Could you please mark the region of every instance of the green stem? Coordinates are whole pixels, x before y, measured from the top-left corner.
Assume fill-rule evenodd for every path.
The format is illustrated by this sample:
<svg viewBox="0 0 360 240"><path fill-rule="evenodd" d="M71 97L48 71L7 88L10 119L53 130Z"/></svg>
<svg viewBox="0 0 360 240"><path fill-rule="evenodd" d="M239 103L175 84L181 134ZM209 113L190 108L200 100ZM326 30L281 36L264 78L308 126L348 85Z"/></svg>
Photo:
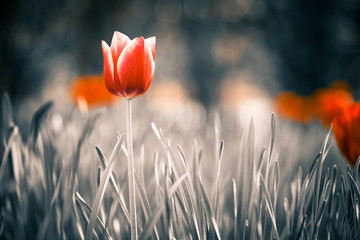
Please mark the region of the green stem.
<svg viewBox="0 0 360 240"><path fill-rule="evenodd" d="M129 190L130 211L131 227L131 240L137 240L138 236L137 235L136 202L135 190L134 171L133 149L132 134L132 130L131 109L131 100L133 99L127 99L126 102L126 123L127 135L126 133L127 139L128 161L128 168Z"/></svg>

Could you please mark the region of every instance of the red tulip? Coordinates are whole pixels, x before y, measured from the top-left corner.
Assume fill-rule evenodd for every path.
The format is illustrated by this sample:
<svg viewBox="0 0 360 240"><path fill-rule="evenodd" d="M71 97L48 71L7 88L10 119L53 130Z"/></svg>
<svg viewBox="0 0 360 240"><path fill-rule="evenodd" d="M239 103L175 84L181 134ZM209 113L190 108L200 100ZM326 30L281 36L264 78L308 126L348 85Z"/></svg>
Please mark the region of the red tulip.
<svg viewBox="0 0 360 240"><path fill-rule="evenodd" d="M360 103L357 102L350 105L343 110L343 114L334 119L333 124L333 132L338 146L341 152L345 157L348 163L352 166L354 166L357 160L360 155Z"/></svg>
<svg viewBox="0 0 360 240"><path fill-rule="evenodd" d="M150 85L154 74L155 64L155 50L156 38L154 37L144 39L142 36L131 40L125 35L119 32L115 31L112 40L110 48L105 41L101 41L104 61L104 79L106 87L112 94L127 98L134 98L140 96L146 92Z"/></svg>

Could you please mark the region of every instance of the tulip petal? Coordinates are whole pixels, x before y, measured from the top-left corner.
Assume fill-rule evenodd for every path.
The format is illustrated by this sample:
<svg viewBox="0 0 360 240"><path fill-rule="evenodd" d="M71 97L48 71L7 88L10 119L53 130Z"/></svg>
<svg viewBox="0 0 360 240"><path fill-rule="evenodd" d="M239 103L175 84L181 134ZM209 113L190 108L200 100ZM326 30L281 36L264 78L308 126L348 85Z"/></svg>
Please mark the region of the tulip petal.
<svg viewBox="0 0 360 240"><path fill-rule="evenodd" d="M151 69L150 80L148 81L146 81L144 93L147 91L152 81L154 75L155 69L155 62L152 58L151 60ZM151 52L149 48L149 52L147 54L148 56L153 54Z"/></svg>
<svg viewBox="0 0 360 240"><path fill-rule="evenodd" d="M145 41L146 45L150 48L153 58L154 61L155 59L155 51L156 41L156 37L149 37L151 38L147 38Z"/></svg>
<svg viewBox="0 0 360 240"><path fill-rule="evenodd" d="M125 47L131 41L128 36L127 36L124 34L117 31L115 31L113 35L112 41L110 46L113 58L114 63L116 63L118 58Z"/></svg>
<svg viewBox="0 0 360 240"><path fill-rule="evenodd" d="M151 83L154 72L154 63L153 56L149 48L145 46L145 41L143 37L140 37L133 40L125 47L120 56L117 63L117 67L118 75L121 87L123 91L123 96L128 98L132 98L137 97L145 93Z"/></svg>
<svg viewBox="0 0 360 240"><path fill-rule="evenodd" d="M114 65L110 48L106 42L105 41L101 41L102 47L103 57L104 65L104 69L103 71L105 84L108 90L113 94L118 95L116 92L116 90L114 82Z"/></svg>

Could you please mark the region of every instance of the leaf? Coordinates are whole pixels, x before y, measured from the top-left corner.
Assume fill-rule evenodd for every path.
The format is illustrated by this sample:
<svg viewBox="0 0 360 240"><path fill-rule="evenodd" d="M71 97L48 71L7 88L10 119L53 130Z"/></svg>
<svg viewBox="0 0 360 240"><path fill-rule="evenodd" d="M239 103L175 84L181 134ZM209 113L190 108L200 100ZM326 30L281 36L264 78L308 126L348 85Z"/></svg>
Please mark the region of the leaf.
<svg viewBox="0 0 360 240"><path fill-rule="evenodd" d="M237 210L237 196L236 185L236 181L233 177L231 180L231 186L233 198L234 208L234 212L235 222L236 224Z"/></svg>
<svg viewBox="0 0 360 240"><path fill-rule="evenodd" d="M189 209L192 221L191 222L191 226L193 234L194 239L200 239L199 231L197 222L197 218L194 204L195 200L195 196L194 196L193 192L189 191L191 190L190 186L190 181L185 180L180 188L181 190L184 194L186 202L186 205ZM180 166L179 162L175 156L171 148L162 131L161 130L159 131L154 123L151 123L152 127L155 133L159 139L162 146L165 152L170 155L174 167L174 173L176 178L184 174Z"/></svg>
<svg viewBox="0 0 360 240"><path fill-rule="evenodd" d="M276 114L272 113L271 118L271 133L270 146L269 155L269 159L268 161L270 162L273 150L274 142L275 142L276 126L276 120L275 115Z"/></svg>
<svg viewBox="0 0 360 240"><path fill-rule="evenodd" d="M192 184L194 191L195 195L197 196L196 198L196 202L199 214L200 227L205 225L204 220L202 205L200 195L199 185L197 179L199 175L200 177L200 171L199 167L200 159L201 155L198 152L198 145L197 141L194 141L193 152L192 174Z"/></svg>
<svg viewBox="0 0 360 240"><path fill-rule="evenodd" d="M247 206L246 206L248 210L247 214L249 217L251 210L252 206L251 202L252 202L253 191L253 187L254 171L254 150L255 132L253 118L251 118L248 135L248 151L249 149L248 157L247 162L248 160L247 167L247 177L249 184L249 188L248 186L249 192L247 202Z"/></svg>
<svg viewBox="0 0 360 240"><path fill-rule="evenodd" d="M277 200L278 194L280 183L280 169L278 160L275 161L274 172L274 183L275 181L274 186L274 208L276 209Z"/></svg>
<svg viewBox="0 0 360 240"><path fill-rule="evenodd" d="M184 165L185 165L187 171L189 171L189 169L185 156L184 151L180 145L177 145L177 148L179 152Z"/></svg>
<svg viewBox="0 0 360 240"><path fill-rule="evenodd" d="M88 223L89 219L89 215L91 215L91 209L90 207L81 196L77 191L76 194L76 203L78 204L78 208L84 220ZM101 233L101 237L104 239L110 240L112 239L109 233L106 229L104 225L99 217L96 217L96 223L94 227L97 234Z"/></svg>
<svg viewBox="0 0 360 240"><path fill-rule="evenodd" d="M265 181L262 175L260 173L260 186L264 194L265 198L265 200L268 212L270 216L274 231L276 239L280 240L280 237L279 237L276 225L276 220L274 216L274 210L271 201L270 195L266 186Z"/></svg>
<svg viewBox="0 0 360 240"><path fill-rule="evenodd" d="M105 193L106 187L110 178L112 171L115 166L116 160L120 152L121 146L123 142L123 136L125 135L121 135L116 144L114 148L113 153L110 159L110 161L104 172L104 174L102 175L99 187L96 193L94 201L92 206L92 210L89 222L85 235L85 239L87 239L91 240L93 232L93 230L96 220L98 211L99 211L101 204L101 202Z"/></svg>
<svg viewBox="0 0 360 240"><path fill-rule="evenodd" d="M12 131L11 129L14 125L15 127L14 119L14 115L10 99L8 94L6 92L2 94L2 101L1 116L1 120L2 142L4 146L9 137L11 133L9 130Z"/></svg>
<svg viewBox="0 0 360 240"><path fill-rule="evenodd" d="M149 217L152 213L148 198L147 199L146 193L139 177L135 170L134 171L134 175L136 184L139 194L140 198L140 202L141 202L143 208L146 221L147 221Z"/></svg>
<svg viewBox="0 0 360 240"><path fill-rule="evenodd" d="M12 147L15 143L16 144L15 138L18 133L18 129L19 128L15 127L13 128L12 128L9 139L5 145L5 150L3 154L1 163L0 172L0 181L3 180L4 175L5 177L7 162L8 164L8 159L10 159L9 153L10 155Z"/></svg>
<svg viewBox="0 0 360 240"><path fill-rule="evenodd" d="M82 133L78 141L74 157L72 168L70 172L69 189L68 195L65 201L64 208L63 221L66 221L68 218L72 209L72 204L74 203L75 183L76 172L77 172L80 160L80 155L82 146L84 142L90 134L92 131L94 127L96 122L100 116L102 112L98 111L93 113L82 130Z"/></svg>
<svg viewBox="0 0 360 240"><path fill-rule="evenodd" d="M29 142L30 147L33 148L36 143L40 127L42 122L46 116L46 115L53 105L53 103L54 102L50 101L41 106L35 113L33 116L31 123L30 132L30 136L28 140Z"/></svg>
<svg viewBox="0 0 360 240"><path fill-rule="evenodd" d="M217 239L221 239L219 231L214 214L211 208L211 206L204 188L199 178L198 179L198 180L202 196L203 201L205 206L205 209L208 216L210 217L211 223L213 227L216 234Z"/></svg>
<svg viewBox="0 0 360 240"><path fill-rule="evenodd" d="M165 200L163 199L157 206L153 212L149 219L146 223L143 231L139 237L139 239L147 239L147 237L154 227L155 225L158 221L161 215L161 214L165 209ZM171 197L179 187L186 178L187 176L188 178L188 174L187 173L185 174L176 180L176 181L170 188L168 194L169 197Z"/></svg>
<svg viewBox="0 0 360 240"><path fill-rule="evenodd" d="M220 178L221 166L223 157L224 141L222 140L220 145L219 156L218 164L217 169L217 173L215 181L215 187L213 195L213 206L215 217L216 219L217 217L218 204L219 186Z"/></svg>
<svg viewBox="0 0 360 240"><path fill-rule="evenodd" d="M360 193L359 188L358 188L354 179L350 172L347 172L347 175L351 186L355 194L358 199L359 201L360 199Z"/></svg>
<svg viewBox="0 0 360 240"><path fill-rule="evenodd" d="M359 174L360 168L359 170L360 166L360 155L359 158L358 158L354 168L353 171L353 176L355 176L354 181L355 179L355 183L360 184L359 181Z"/></svg>
<svg viewBox="0 0 360 240"><path fill-rule="evenodd" d="M114 177L113 174L111 174L110 179L110 181L112 188L116 194L118 202L120 206L120 208L128 223L129 224L131 224L129 212L128 212L125 201L124 200L121 196ZM107 165L107 161L106 158L100 149L96 146L95 148L99 157L103 170L105 169ZM115 154L113 151L112 155ZM120 136L118 133L118 137Z"/></svg>

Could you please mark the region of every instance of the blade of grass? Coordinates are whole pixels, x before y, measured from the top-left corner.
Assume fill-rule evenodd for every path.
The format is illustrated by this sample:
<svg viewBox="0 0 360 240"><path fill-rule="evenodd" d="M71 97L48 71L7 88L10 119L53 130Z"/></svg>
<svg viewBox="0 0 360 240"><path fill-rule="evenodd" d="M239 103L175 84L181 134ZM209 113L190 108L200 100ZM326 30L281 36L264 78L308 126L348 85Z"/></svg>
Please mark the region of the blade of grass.
<svg viewBox="0 0 360 240"><path fill-rule="evenodd" d="M214 142L215 140L214 147L214 162L217 163L219 159L218 156L220 156L220 147L219 149L221 142L220 144L221 132L221 128L220 117L218 113L216 111L214 114Z"/></svg>
<svg viewBox="0 0 360 240"><path fill-rule="evenodd" d="M85 141L92 131L94 127L96 122L100 116L101 115L101 111L97 111L92 114L89 119L88 119L86 124L82 130L82 133L78 141L74 156L74 159L70 173L69 179L69 190L67 193L68 196L66 197L64 207L64 213L62 219L63 223L68 220L69 215L72 210L73 205L75 202L75 184L76 172L77 172L80 160L80 156L82 147Z"/></svg>
<svg viewBox="0 0 360 240"><path fill-rule="evenodd" d="M169 190L169 179L170 179L169 175L169 171L167 167L165 167L165 173L164 192L164 201L165 207L164 216L165 214L164 221L164 239L170 239L170 236L172 236L171 227L171 221L170 198L168 194Z"/></svg>
<svg viewBox="0 0 360 240"><path fill-rule="evenodd" d="M33 149L37 139L40 128L41 125L48 112L52 107L53 106L53 102L51 100L43 105L35 112L31 121L30 134L29 133L28 144L32 150Z"/></svg>
<svg viewBox="0 0 360 240"><path fill-rule="evenodd" d="M15 143L10 146L11 150L12 170L13 170L14 178L16 185L16 190L17 196L20 200L21 198L22 192L20 189L20 185L22 185L22 180L24 176L24 172L22 160L22 147L23 145L19 131L15 130L18 128L14 128L14 142Z"/></svg>
<svg viewBox="0 0 360 240"><path fill-rule="evenodd" d="M258 164L256 171L256 175L254 176L258 176L261 171L263 167L263 165L265 161L265 155L266 147L263 147L262 151L261 152Z"/></svg>
<svg viewBox="0 0 360 240"><path fill-rule="evenodd" d="M186 159L184 152L184 151L180 145L177 145L177 148L179 152L184 165L185 166L187 171L189 171L189 167L187 162ZM193 144L197 144L197 141L195 140L196 143Z"/></svg>
<svg viewBox="0 0 360 240"><path fill-rule="evenodd" d="M163 199L157 206L153 212L149 219L146 223L144 227L143 232L140 234L139 239L147 239L147 237L154 227L157 222L158 222L160 217L162 213L165 209L165 200ZM188 176L187 172L186 174L185 174L179 178L178 177L176 181L169 189L168 196L171 197L177 190L182 183Z"/></svg>
<svg viewBox="0 0 360 240"><path fill-rule="evenodd" d="M316 219L315 213L318 211L318 207L319 203L318 201L320 193L320 189L322 170L323 162L327 152L327 145L331 132L331 126L326 136L321 149L321 157L319 160L319 164L317 167L317 169L315 177L315 193L313 196L313 202L312 221L314 222ZM315 225L313 224L311 225L312 231L310 232L314 232L314 229Z"/></svg>
<svg viewBox="0 0 360 240"><path fill-rule="evenodd" d="M182 223L185 225L186 231L188 233L190 233L191 229L190 231L190 224L189 220L190 218L186 210L184 205L183 200L179 195L178 192L175 192L175 196L177 200L178 205L179 204L181 212L182 212L184 221L186 222Z"/></svg>
<svg viewBox="0 0 360 240"><path fill-rule="evenodd" d="M360 164L360 155L359 158L358 158L354 168L353 170L353 174L352 174L355 178L354 177L355 183L360 184L359 181L359 174L360 168L359 170Z"/></svg>
<svg viewBox="0 0 360 240"><path fill-rule="evenodd" d="M140 165L140 170L139 170L141 181L145 188L145 182L144 169L145 163L144 165L145 159L145 149L144 144L141 144L141 150Z"/></svg>
<svg viewBox="0 0 360 240"><path fill-rule="evenodd" d="M270 146L269 153L268 162L270 162L272 156L273 148L275 140L276 128L276 120L275 115L276 114L272 113L271 118L271 133Z"/></svg>
<svg viewBox="0 0 360 240"><path fill-rule="evenodd" d="M275 234L275 238L279 240L280 238L278 234L278 232L276 224L276 220L274 214L274 210L271 201L270 195L266 186L265 181L262 175L260 173L260 186L264 194L265 198L264 198L266 203L267 209L270 216L273 227L274 232Z"/></svg>
<svg viewBox="0 0 360 240"><path fill-rule="evenodd" d="M103 197L105 193L106 187L110 178L113 169L115 165L116 161L121 149L121 144L123 143L123 139L124 135L121 135L118 139L118 140L114 148L116 150L112 152L115 154L110 157L110 162L106 168L103 175L102 175L99 187L96 193L94 201L92 206L92 210L89 222L85 235L85 239L91 240L95 223L96 222L97 214L101 205L101 202Z"/></svg>
<svg viewBox="0 0 360 240"><path fill-rule="evenodd" d="M287 198L288 197L284 197L284 209L285 213L286 223L281 235L281 239L286 239L288 236L290 232L291 226L291 214L290 209L289 202Z"/></svg>
<svg viewBox="0 0 360 240"><path fill-rule="evenodd" d="M9 139L5 145L4 143L5 149L5 150L3 154L2 159L0 170L0 181L2 180L5 174L7 163L9 158L9 154L13 144L17 144L15 142L15 136L17 135L18 129L16 126L15 127L11 129L11 131Z"/></svg>
<svg viewBox="0 0 360 240"><path fill-rule="evenodd" d="M139 193L141 205L142 205L144 212L146 222L147 221L149 217L152 213L150 205L147 197L145 191L144 186L143 186L139 177L135 170L134 172L135 182Z"/></svg>
<svg viewBox="0 0 360 240"><path fill-rule="evenodd" d="M221 239L219 231L214 214L211 208L211 206L204 188L199 178L198 179L198 180L202 196L203 202L205 206L205 210L210 219L210 221L214 229L213 229L216 235L217 239Z"/></svg>
<svg viewBox="0 0 360 240"><path fill-rule="evenodd" d="M145 218L145 222L147 222L149 218L152 214L152 212L149 201L146 195L146 193L144 187L141 182L135 170L134 169L134 173L136 185L139 193L141 205L142 205L143 210ZM154 235L155 239L159 239L158 231L156 226L154 226ZM139 230L141 230L140 228Z"/></svg>
<svg viewBox="0 0 360 240"><path fill-rule="evenodd" d="M274 177L274 183L275 181L274 188L274 209L276 209L277 203L278 194L280 183L280 170L279 163L276 159L275 164L274 172L275 170Z"/></svg>
<svg viewBox="0 0 360 240"><path fill-rule="evenodd" d="M53 194L51 201L49 210L47 213L40 226L37 234L36 239L44 239L46 231L51 221L56 219L56 216L54 216L54 209L56 201L59 197L61 185L63 184L63 179L65 175L66 171L65 169L62 169Z"/></svg>
<svg viewBox="0 0 360 240"><path fill-rule="evenodd" d="M6 92L2 94L2 99L1 118L1 129L0 129L2 132L2 139L1 139L4 146L9 137L11 133L12 132L8 132L14 125L15 127L14 118L14 114L9 96Z"/></svg>
<svg viewBox="0 0 360 240"><path fill-rule="evenodd" d="M217 215L218 204L219 186L220 178L221 166L223 157L224 145L224 141L222 140L220 145L219 152L219 156L217 169L217 173L215 181L215 187L213 195L213 199L212 199L215 218L216 220L218 216Z"/></svg>
<svg viewBox="0 0 360 240"><path fill-rule="evenodd" d="M120 192L117 186L116 181L112 173L110 177L110 182L112 187L116 194L118 202L120 206L120 208L128 223L129 224L131 223L129 213L127 209L126 204L123 198L121 197ZM107 165L107 161L106 158L100 149L96 146L95 148L96 150L102 166L102 167L104 171ZM112 155L115 154L113 151Z"/></svg>
<svg viewBox="0 0 360 240"><path fill-rule="evenodd" d="M81 214L81 215L86 222L89 223L89 215L91 215L91 211L92 212L90 207L81 196L77 191L75 196L76 200L77 205L78 203L78 208ZM112 238L99 217L96 217L96 223L94 227L97 234L101 233L102 235L100 236L104 239L111 240Z"/></svg>
<svg viewBox="0 0 360 240"><path fill-rule="evenodd" d="M199 153L198 152L198 145L197 141L194 141L193 150L192 178L192 183L194 190L195 195L196 193L196 201L197 207L199 214L198 213L199 216L200 226L204 226L204 219L202 206L201 199L199 196L199 191L198 180L197 182L198 174L200 177L200 171L199 167L200 157L201 157Z"/></svg>
<svg viewBox="0 0 360 240"><path fill-rule="evenodd" d="M351 186L353 191L358 199L360 200L360 193L359 188L358 188L354 179L350 172L347 172L348 180L350 182L350 186Z"/></svg>
<svg viewBox="0 0 360 240"><path fill-rule="evenodd" d="M253 185L254 173L255 175L254 168L254 148L255 142L254 144L255 138L255 132L253 118L251 118L248 135L248 150L249 150L247 162L247 168L248 166L247 172L247 176L249 184L249 193L247 201L247 210L248 208L247 216L251 216L250 215L252 209L252 205ZM245 233L245 228L244 231Z"/></svg>
<svg viewBox="0 0 360 240"><path fill-rule="evenodd" d="M186 200L186 205L190 212L191 218L192 216L191 226L193 234L194 239L200 239L200 235L198 227L197 218L194 204L195 200L194 201L195 197L193 191L192 193L190 187L191 185L189 179L186 179L182 184L180 189L183 193ZM155 133L163 148L167 154L170 154L172 162L175 168L174 169L174 173L176 178L184 174L179 164L179 162L175 156L169 144L161 130L159 131L156 126L154 122L153 121L151 125Z"/></svg>
<svg viewBox="0 0 360 240"><path fill-rule="evenodd" d="M233 177L231 181L231 186L233 198L234 210L234 223L236 226L237 212L237 196L236 185L236 181Z"/></svg>

